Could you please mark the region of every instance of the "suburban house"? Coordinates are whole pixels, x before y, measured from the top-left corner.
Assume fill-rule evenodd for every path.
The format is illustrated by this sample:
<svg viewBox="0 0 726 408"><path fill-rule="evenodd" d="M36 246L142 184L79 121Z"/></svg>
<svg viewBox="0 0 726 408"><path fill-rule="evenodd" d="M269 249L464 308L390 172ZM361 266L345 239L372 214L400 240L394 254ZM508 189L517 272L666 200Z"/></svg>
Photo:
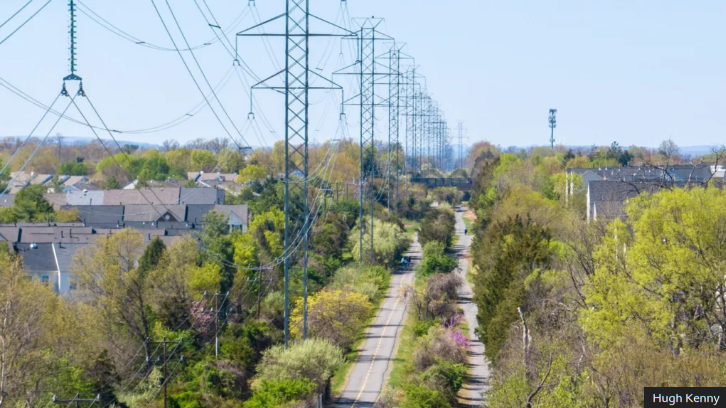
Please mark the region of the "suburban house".
<svg viewBox="0 0 726 408"><path fill-rule="evenodd" d="M75 277L72 269L74 260L79 254L80 250L87 247L100 237L115 233L113 229L93 228L77 223L52 224L42 223L26 223L14 225L0 225L0 242L6 242L12 251L21 256L24 270L30 277L52 287L57 294L68 296L73 296L78 287L78 281ZM189 235L189 230L182 234L174 233L162 228L143 230L144 246L157 236L168 246L185 235Z"/></svg>
<svg viewBox="0 0 726 408"><path fill-rule="evenodd" d="M50 174L37 174L34 172L29 173L23 172L12 172L11 175L11 180L9 192L13 194L28 186L33 185L44 185L53 179L54 175Z"/></svg>

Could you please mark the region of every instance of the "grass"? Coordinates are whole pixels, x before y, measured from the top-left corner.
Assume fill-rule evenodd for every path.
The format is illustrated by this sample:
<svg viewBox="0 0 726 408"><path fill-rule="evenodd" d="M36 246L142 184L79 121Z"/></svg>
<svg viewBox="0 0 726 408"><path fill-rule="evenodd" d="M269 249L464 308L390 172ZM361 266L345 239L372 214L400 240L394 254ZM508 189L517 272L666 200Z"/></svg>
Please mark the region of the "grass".
<svg viewBox="0 0 726 408"><path fill-rule="evenodd" d="M406 233L410 235L411 239L412 238L414 233L418 230L420 225L419 221L411 220L404 220L404 226Z"/></svg>
<svg viewBox="0 0 726 408"><path fill-rule="evenodd" d="M385 298L385 294L390 288L391 275L388 274L384 283L383 296L382 296L374 302L374 309L376 313L369 317L365 324L359 329L358 338L352 345L350 350L345 356L345 363L336 372L331 379L331 392L334 398L335 397L341 394L346 383L352 367L357 360L362 346L365 339L365 331L375 320L382 303Z"/></svg>
<svg viewBox="0 0 726 408"><path fill-rule="evenodd" d="M404 383L409 372L407 366L408 361L412 355L416 344L416 337L413 328L417 320L413 314L409 313L406 318L404 326L401 332L401 338L397 348L395 357L393 361L393 365L388 382L388 386L394 388L399 388Z"/></svg>

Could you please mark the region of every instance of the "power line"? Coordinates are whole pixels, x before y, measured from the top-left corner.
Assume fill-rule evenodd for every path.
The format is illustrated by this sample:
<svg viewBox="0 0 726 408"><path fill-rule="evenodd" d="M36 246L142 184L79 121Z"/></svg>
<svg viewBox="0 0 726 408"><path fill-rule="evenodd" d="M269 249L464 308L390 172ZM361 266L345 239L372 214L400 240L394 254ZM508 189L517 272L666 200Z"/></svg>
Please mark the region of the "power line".
<svg viewBox="0 0 726 408"><path fill-rule="evenodd" d="M5 42L22 28L43 10L52 0L48 0L43 6L34 13L25 21L17 28L1 41L0 40L0 45L1 45ZM2 24L8 23L6 22Z"/></svg>

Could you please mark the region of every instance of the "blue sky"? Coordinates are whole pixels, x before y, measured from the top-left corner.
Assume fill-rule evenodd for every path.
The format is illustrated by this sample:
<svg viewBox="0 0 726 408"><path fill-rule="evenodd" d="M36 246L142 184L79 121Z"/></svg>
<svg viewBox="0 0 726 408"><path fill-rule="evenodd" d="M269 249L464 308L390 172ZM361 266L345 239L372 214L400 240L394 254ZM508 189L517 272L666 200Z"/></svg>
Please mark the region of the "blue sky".
<svg viewBox="0 0 726 408"><path fill-rule="evenodd" d="M635 144L653 146L670 137L681 146L724 143L725 80L726 64L721 39L726 38L722 17L726 14L726 3L713 0L686 2L666 0L612 1L456 0L347 0L351 17L373 16L386 18L381 30L407 44L406 51L414 57L430 91L442 107L451 126L464 119L471 142L485 139L504 146L542 144L548 142L547 109L558 108L557 142L570 145L608 144L615 139L622 145ZM201 96L175 52L156 51L119 38L79 13L78 60L86 91L112 129L134 129L152 127L181 116L201 101ZM67 1L54 0L32 21L0 47L0 76L45 104L53 100L67 71ZM282 100L271 93L259 92L257 112L258 134L248 130L249 97L235 76L218 95L232 118L251 145L270 144L282 134ZM85 0L84 4L120 28L148 42L172 46L149 0ZM154 143L173 138L183 142L198 137L222 137L227 135L207 108L179 126L159 133L121 135L121 139ZM0 136L27 134L44 112L0 87ZM310 99L316 104L311 110L315 141L335 138L338 95L323 93ZM189 42L197 45L215 37L192 1L170 1ZM215 85L230 71L231 56L217 43L194 52L210 82ZM260 77L275 71L265 46L259 39L243 39L240 48L242 56ZM342 65L338 41L316 40L312 43L314 65L323 60L325 76ZM245 0L206 0L224 30L248 6ZM330 20L342 22L339 0L310 0L313 13ZM263 20L284 11L284 0L257 0L257 11ZM45 1L36 0L20 15L0 30L0 41ZM62 121L56 130L68 136L94 136L84 127ZM1 0L0 23L25 4L28 0ZM348 108L349 135L357 137L356 108ZM283 42L270 40L270 50L282 62ZM379 111L378 136L386 136L385 111ZM168 25L173 24L164 0L156 0ZM208 90L192 59L187 59L201 85ZM239 26L240 30L255 23L249 13ZM271 130L261 120L262 113L271 125ZM173 30L179 45L183 43L177 31Z"/></svg>

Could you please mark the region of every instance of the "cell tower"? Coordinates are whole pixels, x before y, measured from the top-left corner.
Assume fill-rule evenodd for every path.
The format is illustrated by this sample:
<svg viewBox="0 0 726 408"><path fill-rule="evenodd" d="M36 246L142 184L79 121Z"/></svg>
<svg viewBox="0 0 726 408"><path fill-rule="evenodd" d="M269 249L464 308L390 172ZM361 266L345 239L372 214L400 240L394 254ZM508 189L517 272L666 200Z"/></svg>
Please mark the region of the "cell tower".
<svg viewBox="0 0 726 408"><path fill-rule="evenodd" d="M557 109L550 109L549 112L549 127L551 130L551 135L550 140L551 148L554 149L555 138L554 137L554 130L556 127L557 121L556 117L557 111Z"/></svg>

